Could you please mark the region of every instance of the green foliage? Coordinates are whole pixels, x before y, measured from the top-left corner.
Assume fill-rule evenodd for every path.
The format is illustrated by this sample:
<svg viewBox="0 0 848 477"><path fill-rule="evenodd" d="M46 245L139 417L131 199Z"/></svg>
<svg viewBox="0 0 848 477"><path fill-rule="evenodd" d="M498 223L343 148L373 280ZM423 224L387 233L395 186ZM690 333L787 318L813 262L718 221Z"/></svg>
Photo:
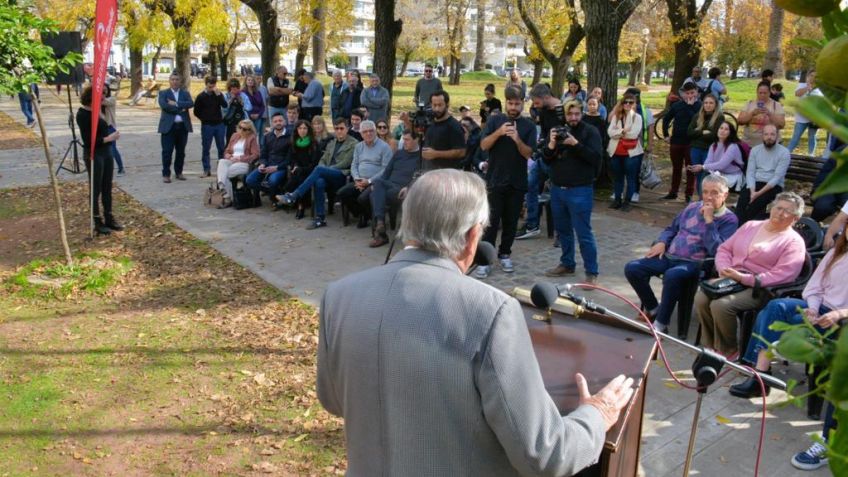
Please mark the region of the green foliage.
<svg viewBox="0 0 848 477"><path fill-rule="evenodd" d="M7 280L7 288L13 293L26 298L45 299L65 299L76 293L102 295L117 281L119 277L132 268L132 262L123 256L113 260L93 254L79 256L73 265L68 265L63 262L57 261L36 260L24 266L20 270Z"/></svg>
<svg viewBox="0 0 848 477"><path fill-rule="evenodd" d="M0 0L0 29L3 33L3 40L0 44L0 93L7 94L29 91L29 84L42 82L56 75L58 71L66 72L76 64L82 61L82 56L75 53L69 54L59 61L53 57L53 49L40 42L40 33L56 32L56 24L49 20L42 19L31 13L25 3L16 3L12 0Z"/></svg>
<svg viewBox="0 0 848 477"><path fill-rule="evenodd" d="M461 75L462 80L487 81L505 81L505 79L489 71L479 71L475 72L469 72Z"/></svg>

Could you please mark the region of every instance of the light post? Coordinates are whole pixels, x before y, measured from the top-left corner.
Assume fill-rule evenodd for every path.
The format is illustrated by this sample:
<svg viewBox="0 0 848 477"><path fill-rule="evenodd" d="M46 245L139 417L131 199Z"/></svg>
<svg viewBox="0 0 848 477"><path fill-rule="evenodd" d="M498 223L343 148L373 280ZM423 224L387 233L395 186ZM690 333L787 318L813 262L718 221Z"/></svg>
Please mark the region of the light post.
<svg viewBox="0 0 848 477"><path fill-rule="evenodd" d="M646 84L645 77L646 61L648 41L649 41L650 29L646 27L642 31L644 38L643 53L642 58L641 67L640 84Z"/></svg>

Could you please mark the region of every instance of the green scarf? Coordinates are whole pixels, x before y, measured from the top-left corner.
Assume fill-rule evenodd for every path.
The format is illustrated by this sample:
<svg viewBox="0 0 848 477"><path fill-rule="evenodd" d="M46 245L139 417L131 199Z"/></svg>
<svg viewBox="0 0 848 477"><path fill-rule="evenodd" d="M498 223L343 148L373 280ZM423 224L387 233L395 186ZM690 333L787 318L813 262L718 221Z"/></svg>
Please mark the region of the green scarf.
<svg viewBox="0 0 848 477"><path fill-rule="evenodd" d="M305 137L300 137L295 140L295 143L296 147L301 148L306 148L310 146L311 142L311 137L307 136Z"/></svg>

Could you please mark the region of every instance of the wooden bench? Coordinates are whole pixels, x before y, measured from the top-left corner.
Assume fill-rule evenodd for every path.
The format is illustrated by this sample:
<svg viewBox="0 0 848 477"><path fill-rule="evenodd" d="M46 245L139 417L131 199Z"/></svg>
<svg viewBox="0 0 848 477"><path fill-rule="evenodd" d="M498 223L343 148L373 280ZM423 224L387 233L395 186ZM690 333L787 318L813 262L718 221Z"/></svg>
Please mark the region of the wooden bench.
<svg viewBox="0 0 848 477"><path fill-rule="evenodd" d="M826 161L824 158L797 154L791 154L791 161L785 177L789 179L804 183L808 183L812 184L815 180Z"/></svg>

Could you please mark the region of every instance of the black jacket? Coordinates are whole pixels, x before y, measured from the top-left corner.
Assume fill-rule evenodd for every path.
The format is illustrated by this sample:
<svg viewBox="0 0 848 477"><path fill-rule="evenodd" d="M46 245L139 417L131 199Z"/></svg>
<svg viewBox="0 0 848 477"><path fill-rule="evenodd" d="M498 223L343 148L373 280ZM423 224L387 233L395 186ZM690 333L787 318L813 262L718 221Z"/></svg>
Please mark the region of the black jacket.
<svg viewBox="0 0 848 477"><path fill-rule="evenodd" d="M214 125L221 124L223 120L222 112L222 108L226 108L227 104L222 94L212 94L205 91L199 93L195 100L194 111L194 115L205 125Z"/></svg>
<svg viewBox="0 0 848 477"><path fill-rule="evenodd" d="M571 128L571 133L578 142L577 146L567 146L562 143L558 143L555 150L549 149L547 143L543 149L543 159L548 163L551 170L550 178L553 184L560 187L575 187L592 185L601 167L603 154L601 137L596 128L581 121L576 127Z"/></svg>
<svg viewBox="0 0 848 477"><path fill-rule="evenodd" d="M276 166L281 170L289 165L290 132L288 127L281 136L277 137L273 130L267 133L264 138L264 144L260 151L259 163L265 166Z"/></svg>
<svg viewBox="0 0 848 477"><path fill-rule="evenodd" d="M690 105L683 100L679 100L671 105L669 111L662 119L662 128L665 137L668 137L670 122L675 123L670 138L670 144L681 145L686 145L690 144L690 139L688 133L690 123L693 117L697 115L701 107L700 101L696 101L694 104Z"/></svg>
<svg viewBox="0 0 848 477"><path fill-rule="evenodd" d="M398 149L384 170L382 176L385 180L401 187L407 187L412 181L413 177L421 164L420 150L413 152L409 152L404 149Z"/></svg>
<svg viewBox="0 0 848 477"><path fill-rule="evenodd" d="M351 112L361 107L361 95L363 90L361 86L359 84L352 92L349 86L342 90L340 97L341 117L350 120ZM350 96L351 103L350 108L345 107L347 102Z"/></svg>

